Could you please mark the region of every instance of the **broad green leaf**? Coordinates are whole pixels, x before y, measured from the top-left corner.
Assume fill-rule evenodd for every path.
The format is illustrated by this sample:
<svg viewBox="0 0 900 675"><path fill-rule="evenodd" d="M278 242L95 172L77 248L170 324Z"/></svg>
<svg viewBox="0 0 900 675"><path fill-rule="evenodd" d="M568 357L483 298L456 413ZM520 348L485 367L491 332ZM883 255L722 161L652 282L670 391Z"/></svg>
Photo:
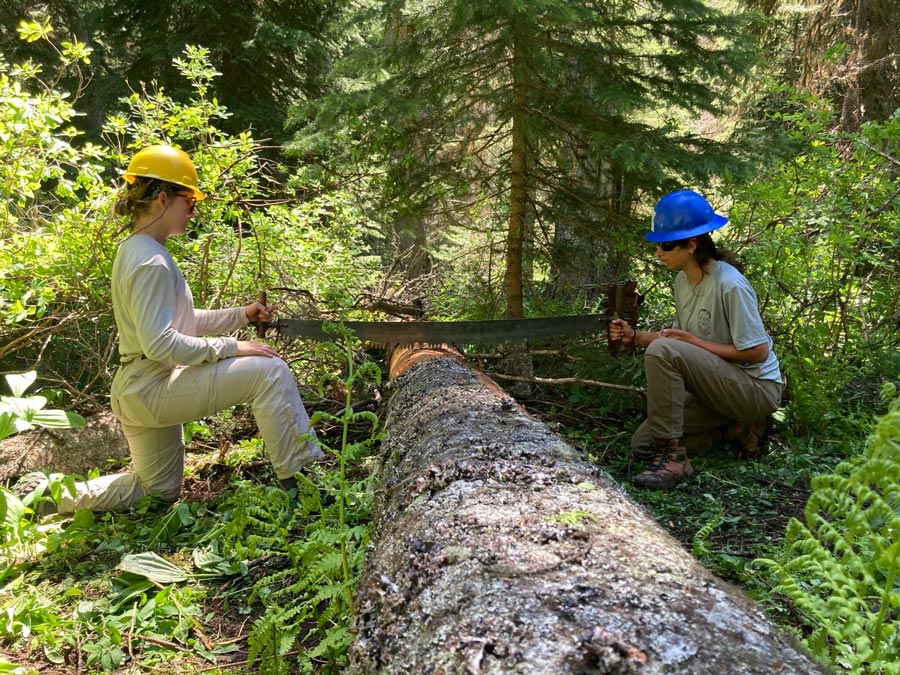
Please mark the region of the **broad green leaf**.
<svg viewBox="0 0 900 675"><path fill-rule="evenodd" d="M78 529L87 529L94 525L95 519L94 513L88 509L79 509L74 515L72 522L73 526Z"/></svg>
<svg viewBox="0 0 900 675"><path fill-rule="evenodd" d="M29 372L18 374L10 374L4 375L14 397L21 397L28 388L33 384L36 379L37 375L36 371L29 371Z"/></svg>
<svg viewBox="0 0 900 675"><path fill-rule="evenodd" d="M28 420L47 403L46 399L42 397L30 397L26 398L18 397L2 397L2 401L6 409L10 411L15 416L23 419Z"/></svg>
<svg viewBox="0 0 900 675"><path fill-rule="evenodd" d="M25 514L25 506L15 494L4 488L0 488L0 527L3 535L0 540L18 539L18 527Z"/></svg>
<svg viewBox="0 0 900 675"><path fill-rule="evenodd" d="M230 575L240 574L246 571L246 565L239 561L230 560L206 548L193 550L193 559L195 567L203 573L227 576Z"/></svg>
<svg viewBox="0 0 900 675"><path fill-rule="evenodd" d="M190 576L177 566L151 551L142 553L126 555L116 568L118 569L145 577L149 580L164 584L175 583L187 580Z"/></svg>
<svg viewBox="0 0 900 675"><path fill-rule="evenodd" d="M59 410L40 410L33 413L31 419L32 423L44 427L66 429L64 428L80 429L85 427L85 421L83 417L76 413Z"/></svg>
<svg viewBox="0 0 900 675"><path fill-rule="evenodd" d="M14 421L14 417L10 412L2 411L0 414L0 441L16 432L16 426Z"/></svg>
<svg viewBox="0 0 900 675"><path fill-rule="evenodd" d="M47 660L58 665L64 664L66 662L65 655L61 649L57 647L46 646L44 649L44 654Z"/></svg>
<svg viewBox="0 0 900 675"><path fill-rule="evenodd" d="M132 573L126 573L113 580L114 592L110 600L114 607L118 607L147 592L155 589L157 587L143 575L136 575Z"/></svg>

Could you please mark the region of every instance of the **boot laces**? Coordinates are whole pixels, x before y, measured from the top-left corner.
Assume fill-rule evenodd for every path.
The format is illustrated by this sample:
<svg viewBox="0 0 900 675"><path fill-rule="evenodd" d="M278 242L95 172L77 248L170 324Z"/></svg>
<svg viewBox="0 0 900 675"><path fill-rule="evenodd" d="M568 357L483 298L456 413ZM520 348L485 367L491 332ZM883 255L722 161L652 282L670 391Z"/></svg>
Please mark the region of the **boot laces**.
<svg viewBox="0 0 900 675"><path fill-rule="evenodd" d="M665 469L671 459L673 459L673 450L671 446L665 446L660 448L660 450L653 464L649 467L648 471L656 472Z"/></svg>

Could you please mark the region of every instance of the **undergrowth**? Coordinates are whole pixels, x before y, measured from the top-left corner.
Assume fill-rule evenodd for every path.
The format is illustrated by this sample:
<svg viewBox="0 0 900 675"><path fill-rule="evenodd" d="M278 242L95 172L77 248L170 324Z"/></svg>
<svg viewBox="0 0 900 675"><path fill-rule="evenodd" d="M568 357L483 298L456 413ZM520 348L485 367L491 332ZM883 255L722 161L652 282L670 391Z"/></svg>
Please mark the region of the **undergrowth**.
<svg viewBox="0 0 900 675"><path fill-rule="evenodd" d="M740 461L725 448L712 448L708 453L691 457L697 475L672 489L659 491L638 489L631 480L645 467L630 458L629 438L644 415L644 402L639 394L600 394L588 387L569 387L568 399L536 390L529 407L581 448L688 550L716 574L739 585L761 604L776 623L797 634L818 658L854 675L887 675L900 672L900 471L900 400L894 400L887 415L878 420L869 438L873 415L859 408L844 420L837 434L834 426L822 427L820 436L798 437L780 414L767 452L756 461ZM620 378L594 374L593 380L619 382ZM884 395L893 396L893 385L887 384ZM867 409L874 410L878 404L873 399Z"/></svg>
<svg viewBox="0 0 900 675"><path fill-rule="evenodd" d="M182 501L167 507L147 498L132 512L97 514L86 511L40 520L8 490L2 493L16 514L15 526L5 525L0 568L0 672L104 674L126 668L141 672L217 673L256 672L269 674L341 672L350 642L351 598L367 551L371 498L370 478L363 462L378 437L375 413L354 410L350 396L381 376L375 364L356 365L350 337L338 329L341 345L326 343L325 348L345 353L347 366L338 380L347 395L340 413L316 412L311 423L340 430L333 443L324 434L318 439L329 458L298 474L299 488L289 494L276 487L258 440L241 442L232 454L238 458L218 496L208 501ZM205 476L196 476L188 481L214 481L219 464ZM262 479L240 468L264 465Z"/></svg>
<svg viewBox="0 0 900 675"><path fill-rule="evenodd" d="M64 672L99 673L134 665L159 672L259 672L268 674L341 672L350 642L351 597L368 545L371 485L364 467L366 452L377 439L374 414L356 412L350 400L368 378L379 379L374 364L357 369L351 347L345 345L346 367L330 391L344 391L342 414L316 413L313 423L338 431L323 441L333 459L302 477L297 495L287 494L233 466L236 475L222 498L163 507L148 501L128 515L80 513L70 520L20 521L17 536L7 540L0 578L0 629L8 655L16 651L30 663L58 663ZM757 461L741 462L720 449L692 458L697 474L692 480L667 491L638 490L630 481L641 468L631 462L627 439L641 417L641 396L636 391L600 396L590 389L571 387L566 395L537 389L527 405L587 453L709 569L741 586L762 603L778 624L795 630L813 652L850 674L898 673L898 547L900 400L896 398L867 441L793 437L786 426L777 426L767 453ZM246 442L229 454L240 465L261 465L259 442Z"/></svg>
<svg viewBox="0 0 900 675"><path fill-rule="evenodd" d="M803 512L803 519L793 518L788 525L784 545L776 557L759 559L759 564L777 579L776 590L787 596L800 612L803 623L803 642L816 654L854 673L900 674L900 400L893 385L887 384L884 395L892 400L887 413L879 419L863 453L837 465L833 472L813 478L811 495Z"/></svg>

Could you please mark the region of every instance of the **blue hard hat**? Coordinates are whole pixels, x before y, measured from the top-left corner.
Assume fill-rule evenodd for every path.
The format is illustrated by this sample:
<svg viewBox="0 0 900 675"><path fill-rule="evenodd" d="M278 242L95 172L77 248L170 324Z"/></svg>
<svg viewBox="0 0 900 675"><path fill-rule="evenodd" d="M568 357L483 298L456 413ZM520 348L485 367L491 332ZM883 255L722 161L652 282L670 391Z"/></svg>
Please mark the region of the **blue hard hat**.
<svg viewBox="0 0 900 675"><path fill-rule="evenodd" d="M660 242L675 241L707 233L720 228L729 221L726 217L716 214L705 198L699 194L690 190L679 190L666 195L659 200L655 208L651 229L645 236L645 240L652 242Z"/></svg>

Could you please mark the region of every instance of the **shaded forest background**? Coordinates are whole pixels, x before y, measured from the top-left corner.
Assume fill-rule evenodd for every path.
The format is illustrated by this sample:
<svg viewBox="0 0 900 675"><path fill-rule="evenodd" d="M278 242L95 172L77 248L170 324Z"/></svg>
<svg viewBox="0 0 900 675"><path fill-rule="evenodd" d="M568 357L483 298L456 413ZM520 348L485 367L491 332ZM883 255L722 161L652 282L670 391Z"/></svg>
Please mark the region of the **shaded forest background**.
<svg viewBox="0 0 900 675"><path fill-rule="evenodd" d="M896 0L806 3L663 0L653 4L582 0L500 0L481 6L468 0L249 2L164 1L155 4L84 0L31 3L0 1L0 192L0 372L35 370L52 404L88 414L108 408L109 385L118 363L108 275L124 223L111 216L122 170L137 147L167 141L192 153L206 193L188 237L169 243L201 307L241 304L265 287L285 317L372 319L412 310L436 320L568 315L602 310L604 284L633 277L644 297L638 323L649 330L671 321L670 279L643 240L656 199L682 186L703 192L731 222L716 237L745 263L786 377L787 388L776 426L785 455L807 457L812 474L858 452L875 415L883 412L882 387L900 374L900 13ZM541 413L574 409L565 432L601 461L622 451L643 410L639 397L576 386L534 396ZM640 358L608 359L602 341L570 347L576 358L536 357L530 367L541 376L641 385ZM320 378L346 369L341 358L299 342L280 345L306 391L314 392Z"/></svg>
<svg viewBox="0 0 900 675"><path fill-rule="evenodd" d="M119 171L135 148L150 141L170 141L195 154L205 188L216 197L202 210L186 262L201 303L212 306L248 296L256 287L288 288L279 300L301 313L340 316L374 303L423 304L433 318L544 315L596 309L603 283L636 277L646 298L642 321L664 325L668 319L667 280L640 239L656 198L679 186L702 190L732 221L722 237L746 262L790 383L790 423L799 431L816 427L824 415L844 416L848 384L877 376L894 362L898 319L896 226L898 19L891 2L801 4L666 2L653 11L633 3L501 3L485 9L454 3L311 2L305 3L165 3L152 9L130 3L62 2L0 5L6 86L18 86L14 64L33 63L33 78L21 71L35 99L24 104L45 110L40 129L25 109L4 135L4 237L55 237L58 243L35 258L10 246L3 280L4 344L0 353L10 371L43 362L46 376L72 383L73 396L105 391L113 359L111 318L106 310L107 273L118 226L106 212ZM53 350L70 353L73 339L101 362L61 365ZM312 275L286 267L298 252L330 259ZM46 22L54 32L24 40L17 29L23 18ZM59 64L64 43L75 47ZM16 123L35 135L35 148ZM277 220L278 237L265 232ZM317 253L317 236L329 240Z"/></svg>

